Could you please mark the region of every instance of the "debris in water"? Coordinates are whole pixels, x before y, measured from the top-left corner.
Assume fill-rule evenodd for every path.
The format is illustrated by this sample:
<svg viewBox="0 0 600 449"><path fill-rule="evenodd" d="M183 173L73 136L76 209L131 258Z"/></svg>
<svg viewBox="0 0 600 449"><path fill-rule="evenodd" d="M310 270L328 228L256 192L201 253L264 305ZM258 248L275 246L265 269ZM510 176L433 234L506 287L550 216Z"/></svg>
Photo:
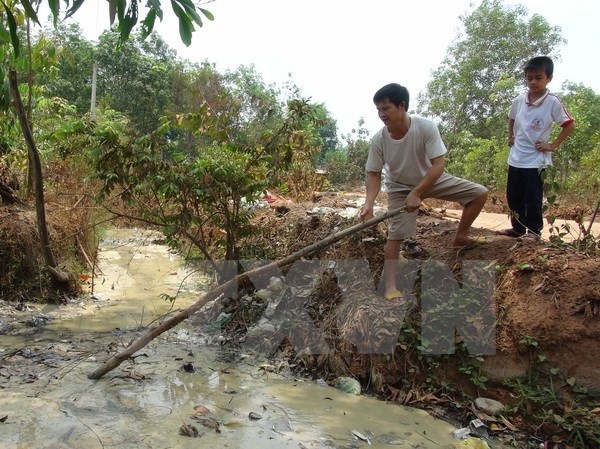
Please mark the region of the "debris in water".
<svg viewBox="0 0 600 449"><path fill-rule="evenodd" d="M198 431L196 427L192 425L189 425L184 422L183 423L179 430L180 435L191 437L197 437L198 435Z"/></svg>
<svg viewBox="0 0 600 449"><path fill-rule="evenodd" d="M355 430L352 430L351 433L354 437L360 440L364 441L368 443L368 445L372 445L371 441L369 437L365 436L359 432Z"/></svg>
<svg viewBox="0 0 600 449"><path fill-rule="evenodd" d="M249 414L249 418L252 420L258 420L262 419L262 416L259 414L255 412L250 412Z"/></svg>

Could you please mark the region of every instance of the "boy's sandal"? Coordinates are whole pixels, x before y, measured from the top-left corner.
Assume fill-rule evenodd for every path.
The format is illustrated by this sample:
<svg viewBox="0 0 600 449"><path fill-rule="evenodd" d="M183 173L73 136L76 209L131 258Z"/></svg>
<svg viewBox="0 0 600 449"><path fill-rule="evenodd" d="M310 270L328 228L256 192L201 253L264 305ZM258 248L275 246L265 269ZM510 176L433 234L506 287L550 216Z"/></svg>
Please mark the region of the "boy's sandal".
<svg viewBox="0 0 600 449"><path fill-rule="evenodd" d="M511 228L507 228L509 229L499 230L501 231L496 231L496 234L515 238L520 237L521 237L526 234L518 232Z"/></svg>

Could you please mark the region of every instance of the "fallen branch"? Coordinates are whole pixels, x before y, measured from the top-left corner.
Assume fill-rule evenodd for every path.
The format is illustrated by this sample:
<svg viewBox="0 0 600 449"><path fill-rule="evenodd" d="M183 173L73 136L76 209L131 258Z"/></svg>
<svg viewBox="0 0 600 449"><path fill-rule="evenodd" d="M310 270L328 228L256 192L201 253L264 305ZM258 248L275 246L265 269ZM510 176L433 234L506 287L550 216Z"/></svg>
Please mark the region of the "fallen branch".
<svg viewBox="0 0 600 449"><path fill-rule="evenodd" d="M116 368L124 361L143 348L155 338L166 331L174 327L197 312L206 304L239 283L246 281L251 277L255 278L270 272L275 268L282 268L307 255L327 247L346 237L383 221L404 211L404 206L390 211L331 235L284 258L244 273L238 275L208 292L199 300L181 312L135 340L124 350L108 359L103 366L87 375L91 379L99 379L105 374Z"/></svg>

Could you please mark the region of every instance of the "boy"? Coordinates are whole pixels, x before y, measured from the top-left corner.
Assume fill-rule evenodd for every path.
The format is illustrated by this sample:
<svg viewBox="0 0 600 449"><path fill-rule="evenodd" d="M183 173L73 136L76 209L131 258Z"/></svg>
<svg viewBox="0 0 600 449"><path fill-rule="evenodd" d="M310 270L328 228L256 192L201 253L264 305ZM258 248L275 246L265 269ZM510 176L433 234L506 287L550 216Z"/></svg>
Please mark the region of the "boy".
<svg viewBox="0 0 600 449"><path fill-rule="evenodd" d="M511 148L508 159L509 166L506 191L506 197L511 213L511 223L512 227L498 232L498 234L513 237L529 236L539 239L543 224L542 206L543 196L543 184L542 173L544 168L552 164L551 154L564 142L574 129L574 121L558 97L550 92L547 87L553 76L553 60L546 56L538 56L528 61L524 67L524 74L528 90L515 98L508 114L508 144ZM548 142L553 122L563 128L553 142Z"/></svg>

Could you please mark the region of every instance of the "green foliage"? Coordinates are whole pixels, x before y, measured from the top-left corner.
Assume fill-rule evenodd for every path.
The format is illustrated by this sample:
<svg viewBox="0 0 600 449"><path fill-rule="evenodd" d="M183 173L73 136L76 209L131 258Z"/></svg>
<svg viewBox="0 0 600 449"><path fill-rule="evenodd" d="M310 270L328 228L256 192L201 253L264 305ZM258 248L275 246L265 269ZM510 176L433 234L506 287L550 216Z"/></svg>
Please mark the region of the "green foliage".
<svg viewBox="0 0 600 449"><path fill-rule="evenodd" d="M447 55L441 65L434 73L425 93L419 97L419 109L428 115L441 119L445 132L453 133L467 131L479 138L493 138L506 127L506 112L516 93L516 80L523 80L522 64L531 57L541 54L554 55L556 46L564 42L558 27L553 27L542 17L536 14L527 19L527 10L521 5L507 6L500 0L485 0L477 7L463 18L463 31L448 48Z"/></svg>
<svg viewBox="0 0 600 449"><path fill-rule="evenodd" d="M154 47L142 46L141 42L137 37L119 45L117 35L111 32L105 32L100 36L98 45L95 52L95 60L98 66L98 83L97 88L98 104L107 106L127 114L140 133L149 133L158 126L160 118L172 104L171 74L174 68L169 58L169 48L157 37L152 38L156 43ZM88 79L92 72L91 64L88 68ZM149 49L154 49L153 53L145 53Z"/></svg>
<svg viewBox="0 0 600 449"><path fill-rule="evenodd" d="M309 159L315 151L310 146L310 133L303 126L312 109L305 100L293 99L288 102L287 116L279 118L278 128L264 129L260 134L256 116L241 117L243 108L216 111L205 102L196 114L180 114L164 119L163 123L153 134L125 142L115 139L112 146L104 145L96 159L98 176L104 183L103 196L117 190L122 198L132 204L141 216L162 228L172 244L179 244L182 238L190 241L209 259L219 255L229 260L238 258L237 241L251 231L250 222L252 203L261 196L269 183L290 168L295 160ZM195 130L200 142L193 157L180 149L179 143L171 138L174 130ZM247 131L238 128L245 123ZM237 98L238 92L227 101Z"/></svg>
<svg viewBox="0 0 600 449"><path fill-rule="evenodd" d="M563 440L571 447L583 449L594 446L600 439L600 418L593 413L593 409L599 405L598 399L600 393L579 386L574 378L566 378L562 376L559 369L548 365L543 356L537 359L525 378L515 378L504 383L513 390L513 395L518 401L513 407L513 411L525 417L531 424L541 427L545 424L549 424L552 429L561 428L564 435ZM539 347L536 340L526 336L523 343L537 350ZM558 434L555 439L560 440Z"/></svg>
<svg viewBox="0 0 600 449"><path fill-rule="evenodd" d="M54 30L41 32L37 37L34 44L34 48L38 46L42 40L54 43L56 57L54 63L45 70L39 70L38 65L35 66L36 80L39 86L43 86L44 95L62 98L76 107L81 114L89 111L92 88L91 80L96 51L94 44L82 38L82 31L77 24L67 25L60 25Z"/></svg>
<svg viewBox="0 0 600 449"><path fill-rule="evenodd" d="M537 348L539 344L533 337L529 336L525 336L519 340L519 343L528 347Z"/></svg>
<svg viewBox="0 0 600 449"><path fill-rule="evenodd" d="M364 184L365 174L365 166L368 156L369 146L368 131L362 127L364 122L360 120L358 129L347 135L345 139L345 146L326 153L323 165L326 168L328 181L333 185L339 187L347 187L351 188Z"/></svg>
<svg viewBox="0 0 600 449"><path fill-rule="evenodd" d="M447 142L450 149L447 158L447 168L449 172L463 177L486 186L491 189L504 190L506 182L507 161L509 149L504 140L479 138L466 131L451 135L453 141Z"/></svg>
<svg viewBox="0 0 600 449"><path fill-rule="evenodd" d="M459 367L459 371L467 376L472 384L481 389L486 389L486 383L488 379L483 373L482 368L482 364L484 360L482 357L462 357L462 361Z"/></svg>
<svg viewBox="0 0 600 449"><path fill-rule="evenodd" d="M156 18L162 21L163 15L161 0L151 0L146 3L147 12L145 17L140 21L138 0L112 0L108 0L109 6L109 18L111 26L117 21L117 29L121 41L126 41L135 27L140 23L141 34L144 39L153 31ZM203 21L200 14L210 21L214 20L213 14L209 11L198 6L190 0L170 0L171 7L179 22L179 31L182 42L189 46L191 42L192 35L195 30L194 24L199 27L203 27ZM14 5L7 6L7 4L3 3L8 21L12 43L16 53L18 52L19 44L16 34L16 20L14 14ZM24 15L39 25L39 21L36 14L36 9L40 7L37 3L35 10L30 0L20 0L24 10ZM64 0L66 9L65 14L65 19L74 15L83 4L85 0ZM53 24L57 25L62 2L58 0L48 0L49 7L52 14ZM5 29L3 23L0 29Z"/></svg>
<svg viewBox="0 0 600 449"><path fill-rule="evenodd" d="M560 94L562 100L575 120L575 129L569 137L553 155L553 161L557 169L558 178L565 188L572 192L578 192L582 201L593 204L599 199L597 193L600 189L600 172L597 168L600 161L600 96L591 89L579 84L564 83L563 88L564 92Z"/></svg>

